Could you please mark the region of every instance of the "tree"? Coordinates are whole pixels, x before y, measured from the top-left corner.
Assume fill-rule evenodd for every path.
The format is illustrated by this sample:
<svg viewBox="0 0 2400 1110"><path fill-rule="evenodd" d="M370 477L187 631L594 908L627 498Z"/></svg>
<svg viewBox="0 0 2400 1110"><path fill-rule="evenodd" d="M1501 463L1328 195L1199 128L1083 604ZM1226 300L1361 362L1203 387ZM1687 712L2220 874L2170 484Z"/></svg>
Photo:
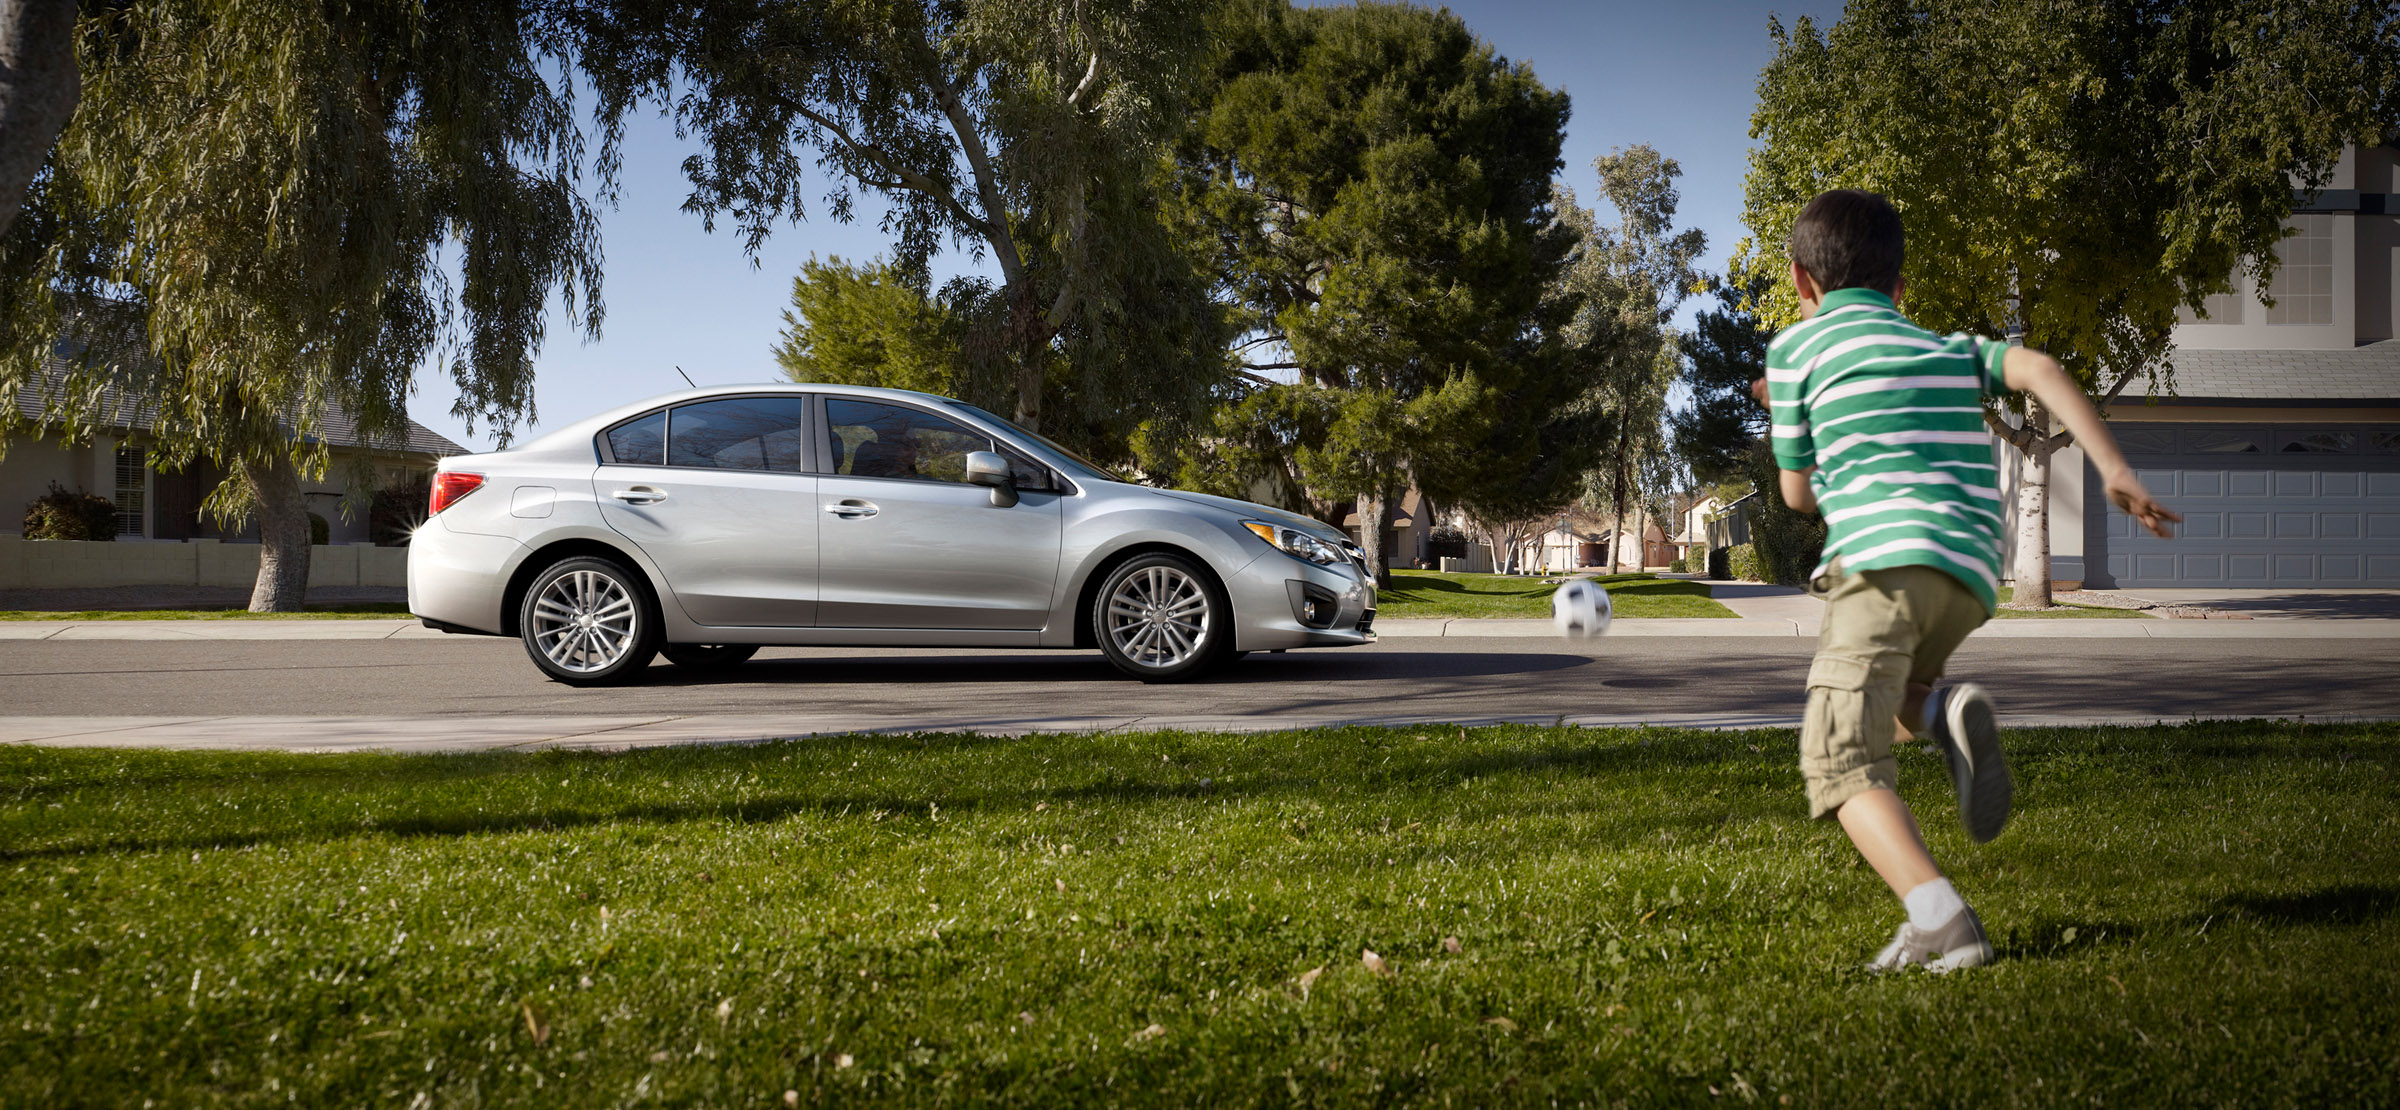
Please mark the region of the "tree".
<svg viewBox="0 0 2400 1110"><path fill-rule="evenodd" d="M1676 374L1678 336L1668 321L1697 279L1693 263L1705 250L1705 235L1696 229L1671 230L1679 196L1674 186L1680 167L1644 143L1594 159L1603 193L1620 215L1620 224L1607 228L1574 203L1573 191L1564 189L1557 207L1566 223L1577 232L1581 245L1562 276L1580 305L1565 334L1570 357L1586 373L1598 406L1610 414L1605 462L1587 482L1588 493L1610 505L1612 525L1623 530L1630 503L1641 499L1643 474L1657 470L1666 463L1662 430L1666 393ZM1622 543L1610 544L1609 572L1617 571Z"/></svg>
<svg viewBox="0 0 2400 1110"><path fill-rule="evenodd" d="M1753 311L1768 291L1758 280L1738 291L1719 276L1711 276L1707 286L1718 307L1698 313L1692 333L1683 344L1682 380L1691 393L1691 406L1670 415L1674 450L1700 482L1714 484L1731 479L1746 472L1748 449L1768 433L1769 414L1750 392L1750 383L1764 376L1766 347L1773 334Z"/></svg>
<svg viewBox="0 0 2400 1110"><path fill-rule="evenodd" d="M545 301L554 288L595 332L600 318L598 224L576 186L582 148L563 94L536 67L567 55L531 18L513 6L163 0L97 9L74 32L84 97L0 248L0 392L40 387L62 435L75 439L109 423L108 390L148 410L154 459L170 471L206 457L230 475L207 500L221 519L258 518L263 551L253 610L297 610L305 596L310 535L298 477L328 464L322 429L330 412L347 414L369 442L401 442L412 375L439 341L461 395L455 414L508 428L532 412L531 357L543 337ZM44 366L55 349L77 357L66 382L49 381ZM25 430L14 406L0 407L0 434ZM437 263L445 244L455 244L458 281Z"/></svg>
<svg viewBox="0 0 2400 1110"><path fill-rule="evenodd" d="M784 341L773 349L777 362L792 380L887 387L950 395L961 393L962 359L959 323L950 312L886 263L856 268L836 257L829 262L808 261L794 281L793 308L785 312Z"/></svg>
<svg viewBox="0 0 2400 1110"><path fill-rule="evenodd" d="M80 81L73 50L73 32L78 6L74 0L0 0L0 236L4 236L17 216L28 187L46 159L56 137L73 114L80 95Z"/></svg>
<svg viewBox="0 0 2400 1110"><path fill-rule="evenodd" d="M1380 5L1298 10L1278 5L1236 5L1210 26L1225 58L1207 110L1181 151L1187 215L1243 335L1237 352L1273 352L1243 366L1255 391L1230 409L1219 435L1287 465L1291 483L1316 501L1356 504L1365 550L1380 582L1390 581L1382 533L1389 506L1409 478L1441 504L1465 504L1486 475L1539 472L1539 415L1567 395L1551 335L1560 314L1548 288L1572 241L1547 206L1568 107L1565 95L1543 87L1527 67L1501 59L1450 12ZM1291 370L1294 382L1264 375Z"/></svg>
<svg viewBox="0 0 2400 1110"><path fill-rule="evenodd" d="M1788 33L1771 23L1778 50L1761 76L1745 220L1752 233L1736 264L1737 278L1776 281L1785 265L1781 244L1797 210L1823 188L1858 186L1890 196L1909 224L1906 312L1932 329L2015 335L2055 355L2105 405L2135 382L2172 389L2169 336L2178 308L2199 309L2206 295L2227 291L2238 262L2266 287L2296 192L2322 188L2346 144L2374 144L2400 116L2400 15L2388 0L2211 0L2165 5L2053 0L1998 6L1966 0L1851 0L1841 21L1821 36L1805 18ZM2048 605L2047 478L2049 456L2071 441L2034 405L2014 427L1993 408L1986 422L2024 455L2018 510L2017 604ZM1779 325L1797 318L1790 291L1777 281L1756 311Z"/></svg>
<svg viewBox="0 0 2400 1110"><path fill-rule="evenodd" d="M646 101L665 107L703 149L684 164L693 188L685 207L711 221L728 214L754 249L779 221L803 218L814 164L830 175L825 210L847 221L862 190L890 205L883 227L895 237L893 269L920 286L945 240L995 264L1001 282L956 281L939 299L968 325L966 399L1013 412L1016 422L1104 455L1121 455L1135 416L1165 422L1196 420L1222 373L1221 336L1202 281L1161 228L1153 186L1157 155L1182 118L1182 93L1199 50L1203 0L689 0L586 0L572 9L606 121ZM603 161L616 157L614 131L606 136Z"/></svg>

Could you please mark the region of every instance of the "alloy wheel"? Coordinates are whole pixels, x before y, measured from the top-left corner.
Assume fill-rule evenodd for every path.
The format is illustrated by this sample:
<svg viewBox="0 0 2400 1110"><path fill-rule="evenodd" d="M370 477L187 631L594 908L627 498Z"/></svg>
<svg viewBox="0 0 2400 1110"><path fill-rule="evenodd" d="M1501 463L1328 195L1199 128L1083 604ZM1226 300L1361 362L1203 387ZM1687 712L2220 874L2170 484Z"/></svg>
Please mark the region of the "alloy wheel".
<svg viewBox="0 0 2400 1110"><path fill-rule="evenodd" d="M1127 659L1144 668L1167 669L1185 664L1210 646L1214 611L1208 590L1191 575L1173 566L1156 564L1139 569L1119 582L1106 600L1105 630L1116 650Z"/></svg>
<svg viewBox="0 0 2400 1110"><path fill-rule="evenodd" d="M561 575L547 584L531 607L532 643L552 664L565 672L586 674L606 669L625 659L637 646L640 606L622 582L600 571L577 569Z"/></svg>

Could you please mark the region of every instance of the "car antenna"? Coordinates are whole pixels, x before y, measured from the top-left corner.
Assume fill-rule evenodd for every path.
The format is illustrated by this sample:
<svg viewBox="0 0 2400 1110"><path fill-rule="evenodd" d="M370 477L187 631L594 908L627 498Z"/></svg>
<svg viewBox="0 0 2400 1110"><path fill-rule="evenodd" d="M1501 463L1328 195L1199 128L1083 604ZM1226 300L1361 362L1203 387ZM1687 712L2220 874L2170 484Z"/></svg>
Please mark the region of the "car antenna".
<svg viewBox="0 0 2400 1110"><path fill-rule="evenodd" d="M697 388L696 383L692 381L687 373L677 364L675 368L680 376L681 375L690 387Z"/></svg>

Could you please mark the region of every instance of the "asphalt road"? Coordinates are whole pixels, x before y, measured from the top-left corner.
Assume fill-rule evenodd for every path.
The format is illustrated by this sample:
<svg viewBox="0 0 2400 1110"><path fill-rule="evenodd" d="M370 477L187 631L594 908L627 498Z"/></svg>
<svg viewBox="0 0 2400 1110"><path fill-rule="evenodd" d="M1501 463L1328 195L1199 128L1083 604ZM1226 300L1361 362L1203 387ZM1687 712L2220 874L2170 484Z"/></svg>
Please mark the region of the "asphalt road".
<svg viewBox="0 0 2400 1110"><path fill-rule="evenodd" d="M62 735L71 719L209 720L388 719L399 732L456 723L603 717L627 721L742 717L751 731L802 733L853 729L968 728L993 731L1056 727L1280 727L1354 721L1572 720L1593 723L1785 724L1799 716L1812 639L1682 637L1596 640L1588 654L1555 638L1394 638L1366 648L1253 655L1209 682L1150 687L1122 679L1094 652L770 648L731 675L695 676L661 662L631 687L577 690L542 679L513 640L465 638L433 640L0 643L0 741ZM2400 718L2400 666L2389 640L1992 639L1963 647L1950 671L1991 688L2005 719L2018 723L2243 717Z"/></svg>

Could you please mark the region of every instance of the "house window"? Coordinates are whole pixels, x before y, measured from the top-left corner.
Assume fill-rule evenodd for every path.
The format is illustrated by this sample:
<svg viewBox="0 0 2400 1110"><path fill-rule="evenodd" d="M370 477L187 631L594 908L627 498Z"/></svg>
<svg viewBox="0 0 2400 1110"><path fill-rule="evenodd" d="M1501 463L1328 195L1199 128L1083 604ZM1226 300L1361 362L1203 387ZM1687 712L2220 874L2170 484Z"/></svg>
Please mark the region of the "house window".
<svg viewBox="0 0 2400 1110"><path fill-rule="evenodd" d="M2270 289L2277 303L2266 310L2266 322L2271 325L2327 325L2333 323L2333 217L2328 214L2296 215L2292 220L2293 233L2277 246L2281 265Z"/></svg>
<svg viewBox="0 0 2400 1110"><path fill-rule="evenodd" d="M2178 322L2187 325L2240 325L2243 321L2244 303L2246 299L2240 286L2239 275L2236 275L2236 287L2224 293L2214 294L2203 299L2204 317L2187 307L2178 307Z"/></svg>
<svg viewBox="0 0 2400 1110"><path fill-rule="evenodd" d="M147 496L149 484L149 471L144 447L121 447L117 449L115 457L115 487L113 499L117 509L117 535L140 538L147 535Z"/></svg>

